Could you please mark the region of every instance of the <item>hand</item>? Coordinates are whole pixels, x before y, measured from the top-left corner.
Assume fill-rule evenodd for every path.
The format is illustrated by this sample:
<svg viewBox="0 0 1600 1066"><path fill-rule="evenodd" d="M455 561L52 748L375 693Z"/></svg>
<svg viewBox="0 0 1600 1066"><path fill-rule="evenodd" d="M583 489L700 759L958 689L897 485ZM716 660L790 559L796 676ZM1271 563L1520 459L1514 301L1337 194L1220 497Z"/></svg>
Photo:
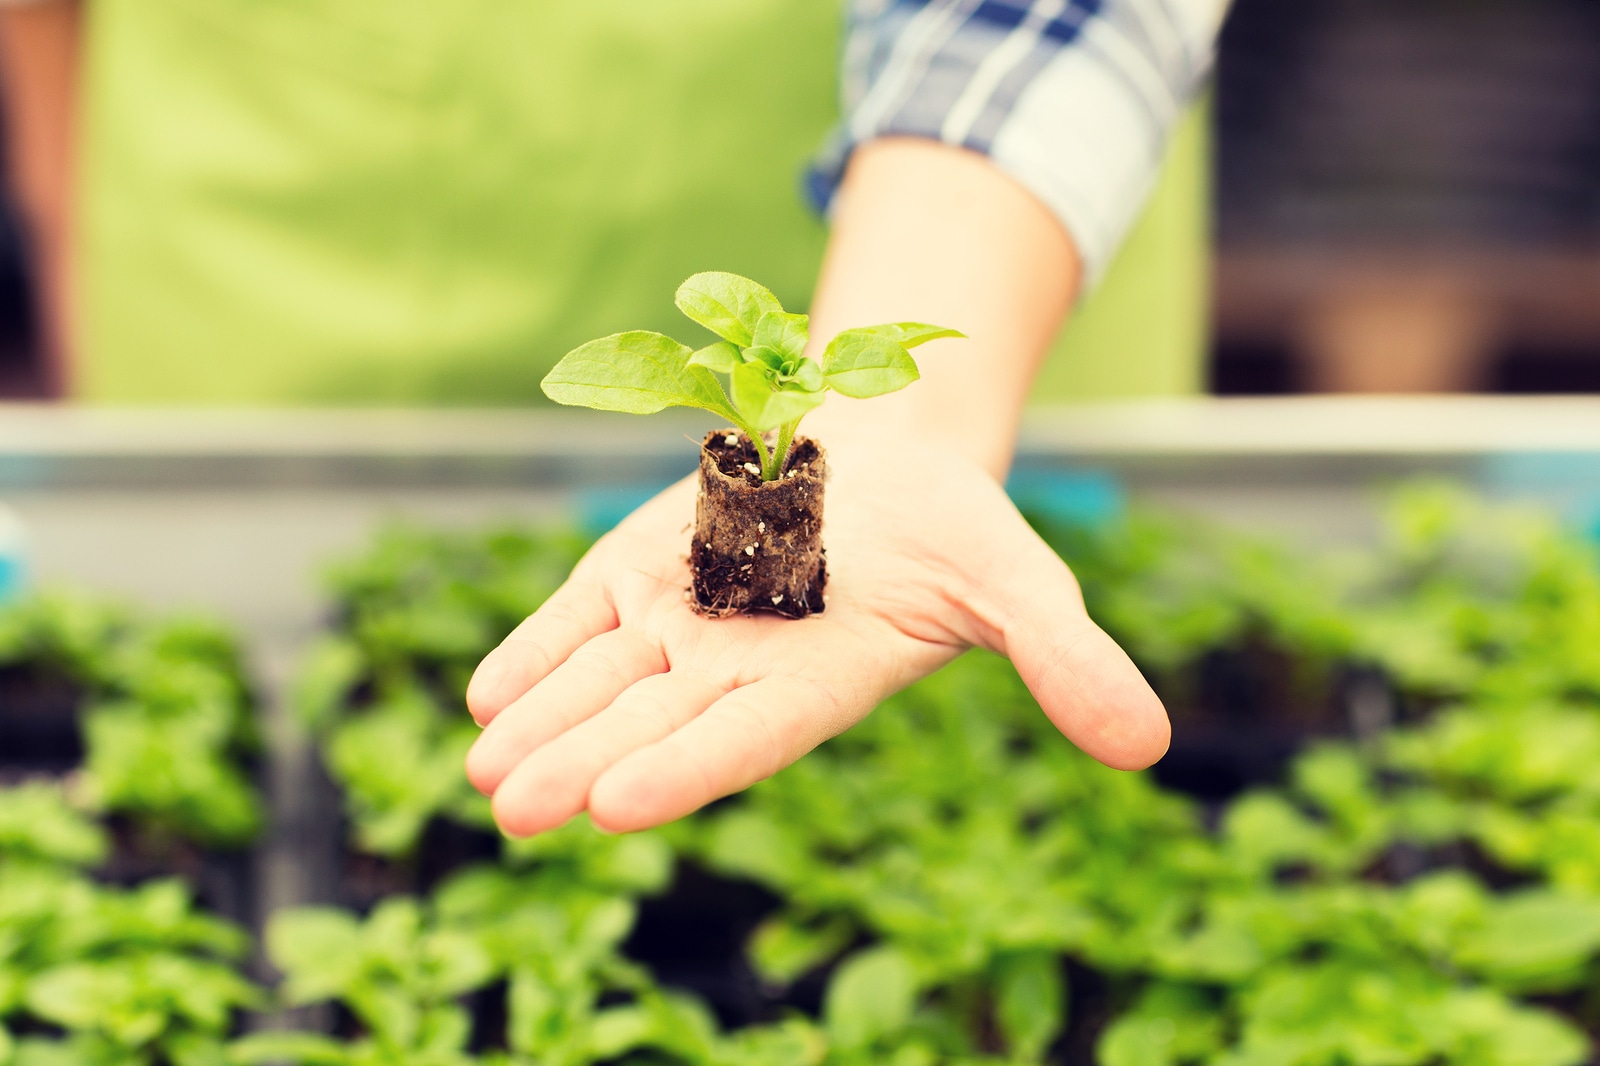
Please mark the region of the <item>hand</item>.
<svg viewBox="0 0 1600 1066"><path fill-rule="evenodd" d="M494 818L508 834L527 835L557 827L586 808L597 826L617 833L656 826L763 779L859 721L883 699L976 644L1009 656L1048 716L1078 747L1114 768L1143 768L1164 754L1170 735L1164 708L1125 653L1087 617L1072 573L1026 524L990 474L956 455L918 448L918 462L896 469L883 456L908 454L903 439L894 452L860 448L830 453L824 536L830 574L825 613L796 621L765 615L713 620L695 615L685 597L696 484L687 479L654 498L597 543L558 592L481 662L467 692L468 708L485 729L466 759L473 785L493 797Z"/></svg>

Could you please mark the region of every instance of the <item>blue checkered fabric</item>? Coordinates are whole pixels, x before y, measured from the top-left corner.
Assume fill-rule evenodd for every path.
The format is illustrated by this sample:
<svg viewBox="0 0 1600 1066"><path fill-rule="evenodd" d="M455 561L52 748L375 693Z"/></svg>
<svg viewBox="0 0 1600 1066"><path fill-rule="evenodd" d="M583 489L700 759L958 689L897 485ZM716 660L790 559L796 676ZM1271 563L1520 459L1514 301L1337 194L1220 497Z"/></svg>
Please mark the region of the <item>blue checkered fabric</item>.
<svg viewBox="0 0 1600 1066"><path fill-rule="evenodd" d="M854 146L881 136L922 136L982 153L1048 205L1074 237L1090 284L1101 275L1150 190L1173 123L1210 72L1215 38L1227 0L856 0L852 7L843 66L844 121L808 174L808 193L818 208L826 211Z"/></svg>

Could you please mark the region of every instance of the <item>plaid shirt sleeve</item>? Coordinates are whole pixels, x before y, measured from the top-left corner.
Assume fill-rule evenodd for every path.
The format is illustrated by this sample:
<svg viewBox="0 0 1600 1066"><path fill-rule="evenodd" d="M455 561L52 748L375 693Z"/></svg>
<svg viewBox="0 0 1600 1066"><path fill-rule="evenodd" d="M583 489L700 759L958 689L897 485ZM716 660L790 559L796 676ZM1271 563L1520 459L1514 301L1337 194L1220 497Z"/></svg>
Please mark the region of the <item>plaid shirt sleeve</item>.
<svg viewBox="0 0 1600 1066"><path fill-rule="evenodd" d="M1103 273L1148 193L1163 156L1169 129L1210 71L1215 37L1227 0L853 0L843 66L844 121L807 175L808 194L818 209L827 211L854 146L884 135L931 138L982 153L1033 193L1059 217L1075 240L1091 284Z"/></svg>

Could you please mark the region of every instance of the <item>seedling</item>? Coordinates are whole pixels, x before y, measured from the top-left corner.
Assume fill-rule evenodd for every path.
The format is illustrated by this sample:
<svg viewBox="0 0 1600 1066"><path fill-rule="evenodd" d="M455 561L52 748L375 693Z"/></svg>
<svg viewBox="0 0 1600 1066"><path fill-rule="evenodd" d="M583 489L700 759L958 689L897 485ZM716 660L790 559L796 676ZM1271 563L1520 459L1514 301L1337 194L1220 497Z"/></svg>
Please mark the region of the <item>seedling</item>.
<svg viewBox="0 0 1600 1066"><path fill-rule="evenodd" d="M679 310L723 339L697 350L659 333L632 330L591 341L568 353L542 381L543 392L558 403L645 415L678 405L715 412L736 428L708 434L702 448L700 507L691 556L697 609L716 616L763 608L796 618L821 610L825 574L820 537L825 456L819 446L796 436L799 424L832 391L859 399L895 392L919 378L919 371L908 349L938 338L964 336L956 330L911 321L848 329L831 338L819 360L808 357L808 316L786 312L771 291L743 276L721 272L696 273L679 287L675 300ZM727 375L726 391L716 375Z"/></svg>

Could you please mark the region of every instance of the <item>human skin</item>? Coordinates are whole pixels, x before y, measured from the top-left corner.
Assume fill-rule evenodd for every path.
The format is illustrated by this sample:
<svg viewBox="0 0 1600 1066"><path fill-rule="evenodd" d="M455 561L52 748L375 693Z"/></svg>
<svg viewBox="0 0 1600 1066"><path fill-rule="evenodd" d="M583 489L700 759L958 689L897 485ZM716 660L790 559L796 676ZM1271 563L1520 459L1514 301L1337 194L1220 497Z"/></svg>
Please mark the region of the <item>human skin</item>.
<svg viewBox="0 0 1600 1066"><path fill-rule="evenodd" d="M549 831L585 810L599 828L620 833L659 825L769 776L866 716L881 700L976 645L1007 655L1051 722L1084 751L1114 768L1144 768L1164 754L1171 734L1163 706L1124 652L1089 619L1070 570L1026 524L1002 490L1028 387L1075 294L1080 269L1071 239L1041 203L978 155L927 141L885 138L857 150L842 186L812 316L812 336L823 342L843 328L889 321L928 321L961 329L969 339L935 341L917 350L922 379L899 394L865 401L833 396L802 428L825 444L830 468L824 533L830 573L825 613L795 622L765 615L708 620L690 610L684 538L693 523L695 483L685 479L643 506L593 547L563 586L480 663L467 692L467 706L484 730L467 758L467 776L492 799L496 822L514 836Z"/></svg>
<svg viewBox="0 0 1600 1066"><path fill-rule="evenodd" d="M43 336L44 373L43 392L50 396L63 396L71 390L70 250L73 216L75 115L81 35L81 7L77 0L42 0L36 3L0 6L0 99L3 103L8 189L25 226Z"/></svg>

